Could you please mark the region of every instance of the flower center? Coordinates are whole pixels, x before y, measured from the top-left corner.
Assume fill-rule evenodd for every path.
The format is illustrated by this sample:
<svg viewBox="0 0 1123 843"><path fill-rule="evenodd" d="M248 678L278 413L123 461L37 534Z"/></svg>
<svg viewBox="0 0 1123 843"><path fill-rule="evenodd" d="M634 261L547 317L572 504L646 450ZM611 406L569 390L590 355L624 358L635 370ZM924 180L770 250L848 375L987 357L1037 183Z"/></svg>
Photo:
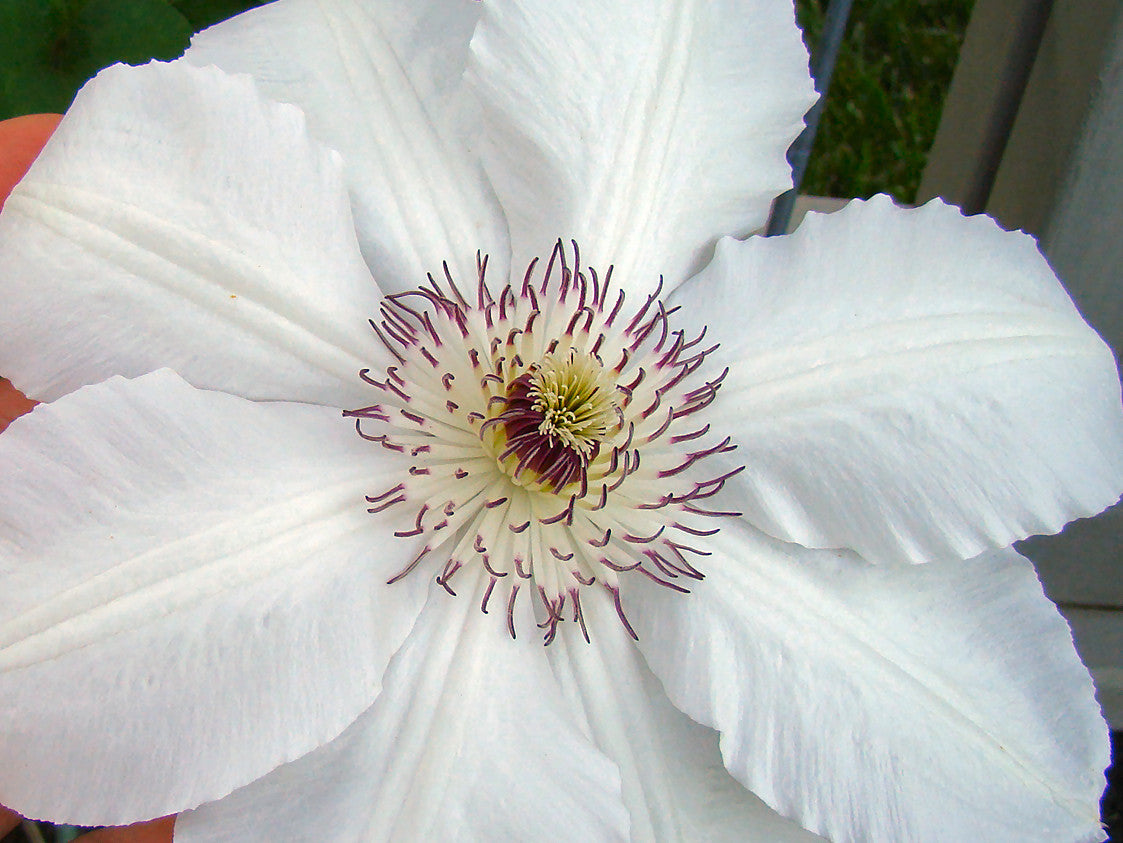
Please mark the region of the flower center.
<svg viewBox="0 0 1123 843"><path fill-rule="evenodd" d="M574 482L587 482L589 464L598 456L602 442L623 426L623 416L617 402L622 398L602 363L592 355L570 348L567 354L547 353L543 359L510 383L502 411L490 421L502 425L501 450L498 456L499 465L517 485L558 493Z"/></svg>
<svg viewBox="0 0 1123 843"><path fill-rule="evenodd" d="M653 293L627 318L622 290L610 301L611 268L603 279L592 269L582 270L575 244L572 267L559 241L537 282L535 260L519 284L507 284L494 296L486 281L486 259L479 260L474 303L469 301L447 272L443 283L386 298L372 327L395 361L381 381L363 370L359 376L380 393L376 404L343 413L354 419L359 435L403 459L402 480L368 499L371 513L394 509L409 512L395 536L415 544L413 559L390 583L436 560L436 581L452 594L455 574L469 565L486 571L487 585L478 597L482 611L505 592L508 631L514 637L514 607L521 593L531 596L548 644L564 618L577 622L588 640L581 604L582 590L597 585L611 593L621 623L634 636L620 597L621 574L640 574L681 593L690 591L683 583L703 577L690 560L709 554L694 543L717 532L712 519L737 514L708 508L707 504L743 466L703 475L703 463L736 448L697 418L714 400L726 372L707 381L700 373L716 345L704 347L705 329L692 338L671 326L672 314Z"/></svg>

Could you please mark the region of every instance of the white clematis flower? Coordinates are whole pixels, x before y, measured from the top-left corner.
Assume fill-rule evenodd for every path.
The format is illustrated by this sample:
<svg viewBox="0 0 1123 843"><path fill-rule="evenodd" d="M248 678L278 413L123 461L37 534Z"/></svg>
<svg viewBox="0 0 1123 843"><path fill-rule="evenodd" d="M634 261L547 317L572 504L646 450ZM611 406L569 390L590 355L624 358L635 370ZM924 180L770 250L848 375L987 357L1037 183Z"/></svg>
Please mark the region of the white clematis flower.
<svg viewBox="0 0 1123 843"><path fill-rule="evenodd" d="M786 0L636 3L283 0L204 32L181 62L107 70L86 88L0 217L0 371L43 404L0 437L0 712L0 801L28 815L89 824L117 824L179 811L177 840L399 839L1066 841L1100 840L1097 805L1108 757L1106 730L1068 630L1011 542L1110 506L1123 488L1123 415L1113 355L1082 320L1029 238L937 203L906 212L879 198L806 223L790 238L734 240L759 227L788 177L783 155L812 96L803 49Z"/></svg>

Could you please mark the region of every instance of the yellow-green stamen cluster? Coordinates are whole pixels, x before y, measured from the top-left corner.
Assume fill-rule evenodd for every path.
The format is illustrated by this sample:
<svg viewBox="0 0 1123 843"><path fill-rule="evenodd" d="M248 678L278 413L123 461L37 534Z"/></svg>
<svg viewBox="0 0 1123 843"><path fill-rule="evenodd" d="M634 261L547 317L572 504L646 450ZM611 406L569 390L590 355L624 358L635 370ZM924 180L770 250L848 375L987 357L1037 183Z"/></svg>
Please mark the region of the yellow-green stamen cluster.
<svg viewBox="0 0 1123 843"><path fill-rule="evenodd" d="M541 415L539 432L586 456L603 440L610 428L619 426L620 412L614 400L616 396L615 386L606 375L603 366L592 356L579 354L571 349L569 355L559 360L556 354L549 354L532 374L529 394L534 412Z"/></svg>

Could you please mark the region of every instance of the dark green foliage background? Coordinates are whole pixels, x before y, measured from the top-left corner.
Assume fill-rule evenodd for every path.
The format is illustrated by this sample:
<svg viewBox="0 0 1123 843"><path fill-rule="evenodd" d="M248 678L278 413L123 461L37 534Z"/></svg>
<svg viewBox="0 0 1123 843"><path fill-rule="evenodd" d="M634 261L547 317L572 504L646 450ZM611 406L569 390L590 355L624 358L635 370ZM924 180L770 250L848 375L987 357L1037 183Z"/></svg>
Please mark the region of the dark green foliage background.
<svg viewBox="0 0 1123 843"><path fill-rule="evenodd" d="M855 0L806 176L801 192L819 195L866 198L876 193L890 193L902 202L913 202L928 152L935 137L944 97L949 85L974 0ZM796 0L799 17L808 45L813 49L818 40L828 0Z"/></svg>
<svg viewBox="0 0 1123 843"><path fill-rule="evenodd" d="M244 0L0 0L0 118L46 111L65 111L79 87L102 68L116 62L143 63L152 58L173 59L185 51L192 33L260 3Z"/></svg>

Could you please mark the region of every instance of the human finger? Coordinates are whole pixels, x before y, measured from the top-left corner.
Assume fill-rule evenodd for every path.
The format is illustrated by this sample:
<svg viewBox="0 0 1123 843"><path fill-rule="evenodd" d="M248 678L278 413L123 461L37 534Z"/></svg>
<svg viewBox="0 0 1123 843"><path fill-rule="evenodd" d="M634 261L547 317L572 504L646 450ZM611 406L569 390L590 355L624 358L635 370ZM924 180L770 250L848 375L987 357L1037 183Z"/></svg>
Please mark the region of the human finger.
<svg viewBox="0 0 1123 843"><path fill-rule="evenodd" d="M0 378L0 433L15 419L29 411L37 403L27 398L6 379ZM0 829L4 828L2 822L0 822Z"/></svg>
<svg viewBox="0 0 1123 843"><path fill-rule="evenodd" d="M0 208L14 186L23 176L61 120L61 114L35 114L0 121ZM29 411L35 404L12 386L6 379L0 378L0 431L4 430L13 419ZM0 833L5 833L20 822L18 816L13 821L6 815L12 813L3 808L7 814L0 814Z"/></svg>
<svg viewBox="0 0 1123 843"><path fill-rule="evenodd" d="M22 818L13 811L0 805L0 840L15 828L21 822Z"/></svg>
<svg viewBox="0 0 1123 843"><path fill-rule="evenodd" d="M121 827L108 827L91 832L78 838L79 843L169 843L173 840L174 816L169 816L154 820Z"/></svg>
<svg viewBox="0 0 1123 843"><path fill-rule="evenodd" d="M0 150L4 151L0 158L0 206L16 184L23 176L61 120L61 114L35 114L12 118L0 122Z"/></svg>

